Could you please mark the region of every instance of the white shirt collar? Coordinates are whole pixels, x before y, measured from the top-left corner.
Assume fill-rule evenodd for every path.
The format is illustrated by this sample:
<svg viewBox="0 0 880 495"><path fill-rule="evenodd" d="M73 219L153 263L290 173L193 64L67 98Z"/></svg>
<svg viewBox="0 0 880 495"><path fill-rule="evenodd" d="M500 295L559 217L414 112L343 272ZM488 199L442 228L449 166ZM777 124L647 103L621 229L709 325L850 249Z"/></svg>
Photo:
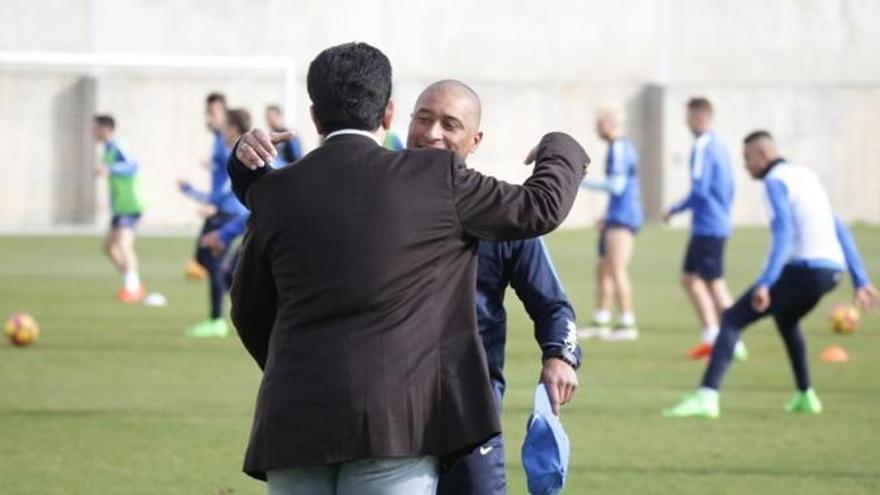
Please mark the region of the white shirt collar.
<svg viewBox="0 0 880 495"><path fill-rule="evenodd" d="M367 137L375 141L378 145L382 146L383 144L377 135L374 133L358 129L352 129L342 129L332 132L325 137L325 141L337 136L346 135L359 135Z"/></svg>

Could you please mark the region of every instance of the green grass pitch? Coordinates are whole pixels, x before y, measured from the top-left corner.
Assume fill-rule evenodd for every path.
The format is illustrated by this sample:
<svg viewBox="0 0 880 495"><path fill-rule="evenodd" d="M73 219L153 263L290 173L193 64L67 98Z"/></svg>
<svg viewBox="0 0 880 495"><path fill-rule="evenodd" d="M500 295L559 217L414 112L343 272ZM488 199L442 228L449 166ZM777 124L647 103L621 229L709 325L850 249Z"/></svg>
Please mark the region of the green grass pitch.
<svg viewBox="0 0 880 495"><path fill-rule="evenodd" d="M170 299L167 308L130 307L114 302L118 278L100 254L98 237L0 237L0 315L27 310L41 323L42 336L34 346L22 350L0 342L0 494L122 493L127 494L214 494L230 488L237 494L263 494L263 486L239 472L260 374L236 338L195 342L182 337L182 329L206 315L206 286L183 280L182 268L192 249L191 239L147 238L139 240L143 279ZM651 227L638 236L633 273L642 338L636 343L584 343L585 359L576 401L563 409L562 419L573 444L567 493L782 494L880 494L880 316L867 317L855 336L839 337L830 334L825 318L832 303L850 300L848 279L805 322L814 382L827 410L819 417L792 417L781 410L792 390L792 379L782 345L769 321L753 327L745 334L752 359L732 367L722 394L722 417L716 421L663 419L659 412L695 387L704 365L682 357L697 338L697 324L677 280L686 233ZM508 298L510 322L506 369L509 383L503 417L508 448L510 494L526 493L518 452L540 363L530 324L512 292ZM559 272L583 323L592 309L596 232L580 230L556 233L548 239ZM737 229L728 249L729 284L737 294L757 275L769 240L762 229ZM854 231L875 282L880 280L880 229L863 227ZM821 348L840 343L851 353L851 363L832 365L817 360Z"/></svg>

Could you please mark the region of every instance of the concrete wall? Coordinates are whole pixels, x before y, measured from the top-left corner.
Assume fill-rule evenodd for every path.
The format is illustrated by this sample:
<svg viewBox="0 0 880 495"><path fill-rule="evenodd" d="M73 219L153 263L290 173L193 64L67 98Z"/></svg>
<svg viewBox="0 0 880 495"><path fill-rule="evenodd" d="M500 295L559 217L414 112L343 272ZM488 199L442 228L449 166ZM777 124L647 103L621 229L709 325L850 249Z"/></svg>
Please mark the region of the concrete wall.
<svg viewBox="0 0 880 495"><path fill-rule="evenodd" d="M486 141L471 162L479 169L517 182L528 174L520 164L522 156L545 130L568 130L586 145L595 162L594 173L600 176L606 148L593 135L593 108L602 101L621 100L629 111L630 132L641 150L645 204L654 214L686 191L686 160L690 139L683 124L683 103L692 93L709 95L718 109L717 126L740 167L739 142L746 131L763 126L779 136L784 153L821 173L843 217L880 223L880 145L869 137L880 133L880 2L869 0L601 0L551 2L386 0L295 2L281 0L171 1L143 0L5 0L0 18L0 51L28 51L255 56L290 57L301 77L318 50L344 41L363 40L379 46L391 57L395 70L395 96L400 112L394 128L405 135L409 111L420 89L435 78L456 77L471 83L484 98ZM282 98L283 87L279 79L245 74L80 74L13 71L0 65L0 148L8 153L0 168L0 229L44 228L74 219L58 217L50 180L53 170L66 170L65 181L95 195L96 222L103 222L104 190L74 176L83 167L59 168L56 146L60 105L73 105L61 97L84 76L96 77L95 109L117 114L122 137L145 166L144 183L151 209L145 223L147 227L191 226L198 222L190 205L174 191L173 180L181 174L207 181L198 163L208 153L209 137L202 127L201 104L208 90L225 90L234 106L245 106L259 114L263 105ZM740 173L735 215L739 224L764 221L757 186ZM309 148L317 142L308 119L304 85L300 79L291 118ZM568 223L579 226L591 222L603 208L604 197L582 193ZM67 191L64 200L89 209L89 201Z"/></svg>

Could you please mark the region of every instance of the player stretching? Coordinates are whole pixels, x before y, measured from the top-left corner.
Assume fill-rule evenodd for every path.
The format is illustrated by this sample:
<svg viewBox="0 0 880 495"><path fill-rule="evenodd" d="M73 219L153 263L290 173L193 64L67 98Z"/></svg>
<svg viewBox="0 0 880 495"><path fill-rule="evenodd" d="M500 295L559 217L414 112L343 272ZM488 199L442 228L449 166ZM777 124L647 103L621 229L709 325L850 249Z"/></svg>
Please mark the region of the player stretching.
<svg viewBox="0 0 880 495"><path fill-rule="evenodd" d="M609 106L599 109L596 122L598 136L608 143L608 152L606 160L606 180L586 180L581 187L607 192L609 199L605 216L599 221L600 231L598 250L599 258L596 267L597 301L592 323L590 327L579 332L579 336L585 338L597 337L609 340L634 340L639 337L633 307L632 289L628 272L628 267L633 251L635 236L642 224L643 218L638 171L638 155L634 144L622 134L625 116L621 108ZM620 319L612 332L609 328L611 317L611 304L615 295Z"/></svg>
<svg viewBox="0 0 880 495"><path fill-rule="evenodd" d="M196 253L196 260L208 271L210 307L209 319L199 323L187 330L186 335L192 337L225 337L228 333L228 326L222 314L222 304L227 285L223 270L223 263L232 241L244 231L248 213L232 192L226 166L231 147L238 138L251 127L251 117L244 109L227 110L221 129L222 153L215 153L213 160L211 191L206 193L195 189L192 185L185 181L180 182L181 191L188 196L205 205L209 206L214 213L206 219L199 238Z"/></svg>
<svg viewBox="0 0 880 495"><path fill-rule="evenodd" d="M712 104L706 98L698 97L690 100L687 105L687 124L696 139L690 157L691 190L688 196L674 205L664 216L664 221L668 222L672 216L688 210L692 212L691 236L685 257L682 281L702 326L702 341L687 353L693 359L701 359L709 356L718 333L720 316L733 302L724 278L724 251L726 242L731 230L730 210L734 195L734 182L729 153L714 131L710 129L713 112ZM736 358L746 360L747 352L743 343L737 343Z"/></svg>
<svg viewBox="0 0 880 495"><path fill-rule="evenodd" d="M111 225L104 244L104 251L113 264L123 275L123 287L117 292L117 300L128 303L140 302L146 294L138 273L138 259L135 250L135 228L140 219L143 209L143 205L138 193L138 164L124 153L119 142L114 139L115 129L115 121L111 115L96 115L94 119L94 137L104 148L102 163L96 167L96 174L108 177L112 215Z"/></svg>
<svg viewBox="0 0 880 495"><path fill-rule="evenodd" d="M744 142L744 156L747 169L751 176L763 181L771 220L772 244L763 272L757 280L722 317L721 328L699 390L685 397L678 405L663 412L668 417L718 417L720 413L718 391L733 356L733 348L744 328L765 316L772 316L785 345L795 378L796 392L784 409L789 412L821 413L822 405L811 386L808 370L806 346L799 323L840 280L845 267L849 270L855 290L855 303L863 309L870 310L878 306L878 292L869 281L853 238L844 224L833 214L829 199L818 176L809 169L789 163L780 156L771 135L763 130L747 135Z"/></svg>

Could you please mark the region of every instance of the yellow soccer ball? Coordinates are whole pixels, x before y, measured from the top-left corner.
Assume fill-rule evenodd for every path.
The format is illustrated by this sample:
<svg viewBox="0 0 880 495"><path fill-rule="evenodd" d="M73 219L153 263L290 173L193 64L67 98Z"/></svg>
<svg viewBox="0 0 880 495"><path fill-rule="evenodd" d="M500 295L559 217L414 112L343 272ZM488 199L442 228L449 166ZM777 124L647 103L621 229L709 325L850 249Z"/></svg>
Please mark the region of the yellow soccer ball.
<svg viewBox="0 0 880 495"><path fill-rule="evenodd" d="M39 327L35 319L31 316L25 313L14 313L6 320L5 331L7 336L12 344L21 347L27 346L36 341L39 335Z"/></svg>
<svg viewBox="0 0 880 495"><path fill-rule="evenodd" d="M847 304L839 304L834 306L830 315L829 322L831 331L836 334L851 334L857 330L860 320L860 312L854 307Z"/></svg>

